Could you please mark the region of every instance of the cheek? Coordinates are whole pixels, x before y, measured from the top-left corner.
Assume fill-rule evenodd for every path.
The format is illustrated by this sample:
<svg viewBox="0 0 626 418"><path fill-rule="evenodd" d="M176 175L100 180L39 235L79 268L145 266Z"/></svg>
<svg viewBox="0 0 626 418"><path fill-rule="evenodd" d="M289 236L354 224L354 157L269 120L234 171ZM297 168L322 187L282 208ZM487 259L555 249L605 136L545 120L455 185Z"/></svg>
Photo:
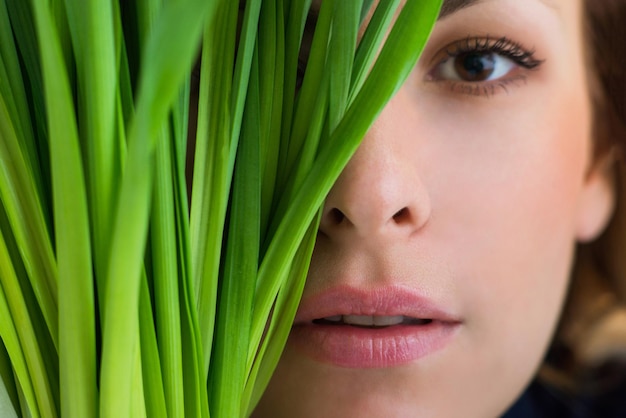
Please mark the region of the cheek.
<svg viewBox="0 0 626 418"><path fill-rule="evenodd" d="M530 377L540 362L558 319L567 287L575 242L575 228L579 198L583 188L590 146L588 109L581 95L544 100L543 104L518 102L513 111L482 117L480 124L471 122L474 118L469 116L461 130L473 135L450 134L451 138L466 138L454 151L445 147L431 148L432 153L442 153L432 160L449 155L445 168L434 171L428 181L432 184L433 226L439 232L438 247L454 267L458 294L463 294L468 320L467 347L481 347L474 355L490 370L484 369L485 376L497 374L512 381Z"/></svg>

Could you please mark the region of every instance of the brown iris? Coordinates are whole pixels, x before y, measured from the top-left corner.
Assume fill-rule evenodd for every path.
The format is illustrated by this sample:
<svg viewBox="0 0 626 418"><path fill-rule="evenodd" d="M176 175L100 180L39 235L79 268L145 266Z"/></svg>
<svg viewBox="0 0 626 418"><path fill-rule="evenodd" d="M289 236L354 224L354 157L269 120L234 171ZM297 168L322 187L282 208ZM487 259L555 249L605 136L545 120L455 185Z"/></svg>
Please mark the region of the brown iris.
<svg viewBox="0 0 626 418"><path fill-rule="evenodd" d="M491 53L469 52L457 55L454 59L454 66L457 73L462 80L467 81L485 81L493 74L495 66L495 55Z"/></svg>

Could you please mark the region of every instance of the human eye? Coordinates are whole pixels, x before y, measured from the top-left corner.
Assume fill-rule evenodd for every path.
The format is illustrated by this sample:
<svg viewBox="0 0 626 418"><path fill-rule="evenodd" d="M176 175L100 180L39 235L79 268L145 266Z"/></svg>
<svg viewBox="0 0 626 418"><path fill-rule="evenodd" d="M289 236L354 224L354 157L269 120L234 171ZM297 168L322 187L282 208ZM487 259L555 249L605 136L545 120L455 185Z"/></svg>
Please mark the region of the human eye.
<svg viewBox="0 0 626 418"><path fill-rule="evenodd" d="M463 40L455 42L446 47L443 52L442 57L428 75L428 80L449 83L451 91L476 95L490 96L501 90L507 90L510 84L525 80L526 76L525 71L537 69L543 62L535 57L535 51L527 49L519 44L505 37L495 39L489 38L469 37Z"/></svg>

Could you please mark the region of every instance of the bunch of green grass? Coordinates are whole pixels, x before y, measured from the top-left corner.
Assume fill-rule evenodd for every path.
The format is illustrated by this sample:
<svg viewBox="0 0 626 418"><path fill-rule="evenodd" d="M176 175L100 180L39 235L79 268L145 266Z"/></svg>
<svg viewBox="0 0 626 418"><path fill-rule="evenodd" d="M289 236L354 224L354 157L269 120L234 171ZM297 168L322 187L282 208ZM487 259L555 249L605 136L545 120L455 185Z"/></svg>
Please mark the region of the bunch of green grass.
<svg viewBox="0 0 626 418"><path fill-rule="evenodd" d="M382 1L373 11L372 1L325 0L320 7L305 73L299 74L300 48L311 0L271 0L239 2L231 0L0 0L0 415L4 417L233 417L249 415L267 385L287 338L303 287L314 243L322 201L374 119L413 68L439 11L440 0L408 1L389 32L401 0ZM195 148L190 194L186 174L188 150ZM195 96L191 73L200 54L199 92ZM356 35L366 15L369 23L360 41ZM188 123L197 106L197 126Z"/></svg>

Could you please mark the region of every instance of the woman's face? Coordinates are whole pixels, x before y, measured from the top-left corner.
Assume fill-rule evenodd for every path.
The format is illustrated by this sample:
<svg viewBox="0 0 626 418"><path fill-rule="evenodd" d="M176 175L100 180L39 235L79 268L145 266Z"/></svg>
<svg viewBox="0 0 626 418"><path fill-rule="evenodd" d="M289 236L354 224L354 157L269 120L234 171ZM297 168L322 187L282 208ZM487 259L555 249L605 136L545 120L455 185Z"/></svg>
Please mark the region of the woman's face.
<svg viewBox="0 0 626 418"><path fill-rule="evenodd" d="M582 2L569 0L443 1L449 6L466 5L441 17L414 73L384 110L327 199L305 293L286 350L255 415L261 417L494 417L506 410L533 377L551 339L566 292L575 242L594 238L608 217L610 199L605 178L592 164L591 112L586 79L582 29Z"/></svg>

